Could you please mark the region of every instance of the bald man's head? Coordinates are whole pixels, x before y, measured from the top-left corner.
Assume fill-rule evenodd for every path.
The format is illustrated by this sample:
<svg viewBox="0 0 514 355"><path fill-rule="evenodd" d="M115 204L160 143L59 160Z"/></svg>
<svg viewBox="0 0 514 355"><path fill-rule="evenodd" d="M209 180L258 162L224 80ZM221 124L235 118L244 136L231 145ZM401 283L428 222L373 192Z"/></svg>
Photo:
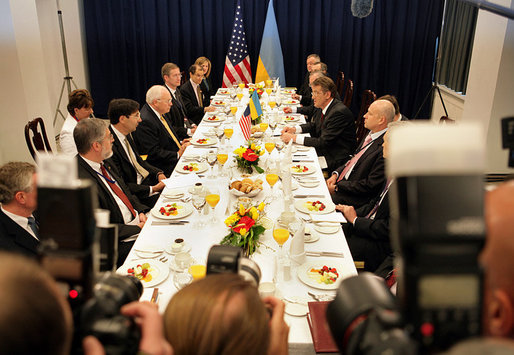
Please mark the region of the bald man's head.
<svg viewBox="0 0 514 355"><path fill-rule="evenodd" d="M496 189L488 193L485 200L485 214L487 229L486 244L479 259L485 270L484 315L484 329L488 335L514 338L514 180L501 185Z"/></svg>

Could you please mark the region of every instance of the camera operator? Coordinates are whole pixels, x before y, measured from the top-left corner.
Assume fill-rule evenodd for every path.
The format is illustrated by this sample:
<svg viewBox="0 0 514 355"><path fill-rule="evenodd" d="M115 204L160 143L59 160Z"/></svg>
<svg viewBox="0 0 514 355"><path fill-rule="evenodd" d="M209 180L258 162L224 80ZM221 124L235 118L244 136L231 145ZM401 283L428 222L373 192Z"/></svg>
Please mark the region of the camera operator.
<svg viewBox="0 0 514 355"><path fill-rule="evenodd" d="M268 297L261 300L257 290L250 282L246 281L239 275L231 273L210 274L204 279L192 283L181 290L170 300L164 315L164 325L166 337L173 347L175 354L288 354L288 336L289 328L284 320L284 303L273 297ZM271 311L271 319L267 311Z"/></svg>
<svg viewBox="0 0 514 355"><path fill-rule="evenodd" d="M9 354L69 354L73 330L71 309L58 287L56 282L37 264L28 258L10 253L0 252L0 270L6 270L0 274L0 347L2 353ZM165 340L163 336L162 319L154 305L144 302L133 302L122 307L121 313L127 316L134 317L141 330L142 336L139 346L139 351L146 354L166 355L172 353L171 347ZM104 354L103 348L96 338L88 337L83 342L85 355Z"/></svg>

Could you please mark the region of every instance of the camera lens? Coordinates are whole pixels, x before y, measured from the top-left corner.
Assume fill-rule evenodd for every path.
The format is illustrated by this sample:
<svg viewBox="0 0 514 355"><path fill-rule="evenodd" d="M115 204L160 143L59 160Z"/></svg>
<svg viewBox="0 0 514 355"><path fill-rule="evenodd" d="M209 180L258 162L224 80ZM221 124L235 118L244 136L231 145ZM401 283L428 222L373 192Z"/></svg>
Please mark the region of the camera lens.
<svg viewBox="0 0 514 355"><path fill-rule="evenodd" d="M137 278L130 275L124 276L111 273L105 273L100 279L96 285L94 290L96 298L101 298L105 297L114 301L119 308L123 305L139 299L143 291L143 287L141 283Z"/></svg>

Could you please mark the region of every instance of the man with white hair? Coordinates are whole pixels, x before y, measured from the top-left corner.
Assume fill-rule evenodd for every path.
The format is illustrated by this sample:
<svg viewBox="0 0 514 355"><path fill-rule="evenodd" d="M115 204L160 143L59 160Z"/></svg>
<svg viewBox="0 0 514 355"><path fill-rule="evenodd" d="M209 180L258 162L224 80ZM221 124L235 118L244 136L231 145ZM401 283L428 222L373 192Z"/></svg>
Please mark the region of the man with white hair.
<svg viewBox="0 0 514 355"><path fill-rule="evenodd" d="M166 119L165 114L169 112L172 105L172 99L169 91L163 85L154 85L147 91L146 98L146 103L140 111L141 122L133 134L140 153L147 156L147 162L152 165L162 170L167 177L171 174L180 157L189 143L189 139L185 139L180 143L178 134L174 129L172 123Z"/></svg>

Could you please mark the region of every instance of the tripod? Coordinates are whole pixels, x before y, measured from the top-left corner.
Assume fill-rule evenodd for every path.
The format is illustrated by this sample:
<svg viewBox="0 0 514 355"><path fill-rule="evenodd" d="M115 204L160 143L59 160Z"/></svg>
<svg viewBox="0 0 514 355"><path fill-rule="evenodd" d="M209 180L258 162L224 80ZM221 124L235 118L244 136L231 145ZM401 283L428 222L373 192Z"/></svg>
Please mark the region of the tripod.
<svg viewBox="0 0 514 355"><path fill-rule="evenodd" d="M62 12L59 5L59 0L56 0L57 6L57 12L58 16L61 39L63 55L65 70L65 77L63 78L63 82L61 88L59 98L55 112L53 123L54 127L58 114L65 120L66 118L60 109L60 104L61 104L65 86L67 87L68 96L71 92L71 84L73 84L74 88L77 89L77 86L69 72L67 52L63 25L62 16Z"/></svg>
<svg viewBox="0 0 514 355"><path fill-rule="evenodd" d="M448 113L443 99L439 88L437 84L438 83L432 82L432 86L431 88L425 97L421 105L413 118L415 120L429 97L432 97L433 91L436 90L440 99L442 105L445 113L445 116L448 117Z"/></svg>

